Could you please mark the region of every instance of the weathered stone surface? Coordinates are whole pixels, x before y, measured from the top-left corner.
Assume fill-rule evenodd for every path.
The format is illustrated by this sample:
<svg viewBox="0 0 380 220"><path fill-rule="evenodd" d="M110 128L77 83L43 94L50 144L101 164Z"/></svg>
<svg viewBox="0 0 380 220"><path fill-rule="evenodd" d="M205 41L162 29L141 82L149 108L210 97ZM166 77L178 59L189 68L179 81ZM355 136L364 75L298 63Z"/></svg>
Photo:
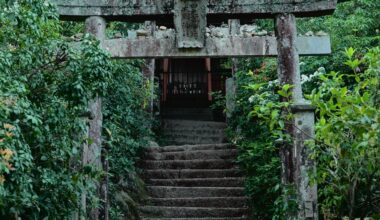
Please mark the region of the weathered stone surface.
<svg viewBox="0 0 380 220"><path fill-rule="evenodd" d="M225 207L238 208L245 207L247 202L247 198L243 197L211 197L207 198L203 197L194 197L192 198L150 198L150 203L151 205L160 206L166 206L189 207L198 207L196 206L205 207Z"/></svg>
<svg viewBox="0 0 380 220"><path fill-rule="evenodd" d="M229 187L240 186L244 185L244 179L242 178L190 178L186 179L149 179L145 182L150 185L161 186L179 186L184 187L182 186L189 187Z"/></svg>
<svg viewBox="0 0 380 220"><path fill-rule="evenodd" d="M146 178L158 179L183 178L216 178L233 177L237 177L242 175L242 172L238 169L167 169L163 170L157 169L159 170L150 169L152 170L144 170L143 175Z"/></svg>
<svg viewBox="0 0 380 220"><path fill-rule="evenodd" d="M314 137L314 114L313 109L309 106L303 98L299 62L299 52L295 46L297 36L295 16L290 14L281 14L276 17L276 30L278 45L278 75L281 85L288 84L293 85L291 100L286 100L292 102L296 106L293 105L294 117L287 126L287 132L293 137L291 146L284 145L281 150L282 168L282 181L287 184L294 184L297 191L297 200L298 208L297 213L288 213L288 216L292 216L301 219L318 220L318 215L317 186L312 184L308 176L316 171L315 163L310 157L310 151L305 143Z"/></svg>
<svg viewBox="0 0 380 220"><path fill-rule="evenodd" d="M230 144L198 144L191 145L155 147L146 149L142 164L149 169L143 169L143 173L149 197L144 205L140 209L142 219L171 220L175 219L182 220L193 220L197 219L208 220L231 220L236 219L243 220L247 219L247 198L244 194L244 180L242 172L236 169L235 162L237 147ZM169 123L165 123L164 127L175 127L179 124L184 124L188 127L196 127L203 124L198 121L174 120ZM208 126L220 128L224 128L226 124L222 123L211 122Z"/></svg>
<svg viewBox="0 0 380 220"><path fill-rule="evenodd" d="M148 152L173 152L190 151L209 150L220 150L235 149L237 148L233 145L228 143L224 143L220 144L211 144L191 145L179 145L181 146L176 145L160 147L150 147L145 150Z"/></svg>
<svg viewBox="0 0 380 220"><path fill-rule="evenodd" d="M206 14L207 0L178 0L174 2L174 24L176 28L176 32L177 48L204 48L205 31L207 24L206 18Z"/></svg>
<svg viewBox="0 0 380 220"><path fill-rule="evenodd" d="M96 170L102 170L102 163L101 159L102 147L102 126L103 122L102 105L102 101L101 97L97 96L94 99L90 100L88 106L90 113L93 117L89 121L89 137L88 137L91 141L86 152L82 155L88 157L84 165L89 165L93 166ZM92 35L102 43L104 42L105 37L106 23L104 19L100 17L90 17L86 19L85 26L85 32ZM90 219L95 220L99 219L99 215L100 213L98 208L91 208L90 213ZM100 183L96 183L97 190L100 195L100 189L107 186ZM83 210L85 210L86 197L85 194L82 202ZM105 217L107 220L108 216Z"/></svg>
<svg viewBox="0 0 380 220"><path fill-rule="evenodd" d="M161 19L165 17L172 17L175 6L175 0L112 0L52 0L58 6L58 10L62 18L70 20L91 16L101 16L106 17L111 20L136 21L153 20ZM257 1L247 0L208 0L207 10L208 18L219 17L223 14L223 19L236 18L236 15L244 16L253 18L262 17L273 17L277 13L292 13L298 16L318 16L332 13L336 7L337 0L275 0L261 0Z"/></svg>
<svg viewBox="0 0 380 220"><path fill-rule="evenodd" d="M198 197L225 197L229 196L236 197L244 196L244 187L183 187L161 186L147 186L147 190L149 194L153 197L162 198L171 198L192 197L195 195Z"/></svg>
<svg viewBox="0 0 380 220"><path fill-rule="evenodd" d="M206 218L202 218L202 220L246 220L246 218L244 217L210 217ZM166 218L159 218L153 217L151 218L147 217L149 218L144 218L141 220L197 220L197 218Z"/></svg>
<svg viewBox="0 0 380 220"><path fill-rule="evenodd" d="M142 66L142 71L144 79L145 84L150 87L149 88L150 94L150 99L148 103L147 104L146 109L151 115L149 116L153 117L154 103L154 98L155 88L154 81L155 63L155 59L145 59L145 61ZM144 25L145 27L148 31L149 36L154 36L155 34L156 25L155 21L146 21Z"/></svg>
<svg viewBox="0 0 380 220"><path fill-rule="evenodd" d="M233 113L235 109L236 95L236 83L234 78L232 77L227 79L226 80L226 85L225 83L226 89L226 113L227 119L231 118Z"/></svg>
<svg viewBox="0 0 380 220"><path fill-rule="evenodd" d="M247 208L218 208L184 207L169 207L149 206L145 206L140 209L142 210L146 216L153 217L192 217L197 219L201 218L206 215L210 217L236 217L244 215L247 211Z"/></svg>
<svg viewBox="0 0 380 220"><path fill-rule="evenodd" d="M200 150L186 151L172 152L154 153L150 152L145 155L145 158L149 159L162 160L182 160L203 159L232 159L236 157L237 155L237 150L235 149L229 149L223 150L225 149L221 150Z"/></svg>
<svg viewBox="0 0 380 220"><path fill-rule="evenodd" d="M235 160L226 160L216 159L213 159L209 160L166 160L162 161L150 160L146 160L142 163L142 167L146 169L227 169L236 168L237 166Z"/></svg>
<svg viewBox="0 0 380 220"><path fill-rule="evenodd" d="M176 43L174 34L170 34L167 38L153 38L129 39L118 39L106 40L104 44L104 48L109 51L112 57L117 58L171 58L202 57L244 57L273 56L277 56L277 47L276 38L271 36L262 36L246 37L234 36L219 38L208 37L206 40L205 47L199 50L194 50L190 49L184 50L178 49ZM298 37L296 46L299 54L302 55L325 55L331 53L331 47L330 38L327 36L314 36L310 37Z"/></svg>
<svg viewBox="0 0 380 220"><path fill-rule="evenodd" d="M225 123L218 122L204 121L182 120L164 120L162 128L163 128L163 134L168 144L209 144L224 143L226 139L225 131L226 127ZM198 159L207 158L207 154L202 158L200 154ZM190 155L187 155L187 157L195 157ZM193 155L197 152L192 151Z"/></svg>

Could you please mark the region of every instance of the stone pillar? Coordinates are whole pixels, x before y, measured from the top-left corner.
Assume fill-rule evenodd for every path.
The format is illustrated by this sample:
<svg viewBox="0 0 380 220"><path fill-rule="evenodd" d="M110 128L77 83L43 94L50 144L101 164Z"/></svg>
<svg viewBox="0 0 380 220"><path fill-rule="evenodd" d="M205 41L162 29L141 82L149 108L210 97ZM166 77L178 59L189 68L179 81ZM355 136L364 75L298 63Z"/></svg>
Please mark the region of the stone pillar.
<svg viewBox="0 0 380 220"><path fill-rule="evenodd" d="M235 80L232 76L231 78L227 78L225 83L226 91L226 111L227 123L232 116L233 111L235 110L236 92L236 85Z"/></svg>
<svg viewBox="0 0 380 220"><path fill-rule="evenodd" d="M91 142L88 146L83 155L85 159L83 160L84 164L88 164L93 166L100 171L102 168L101 154L102 144L101 135L103 118L102 111L102 101L100 97L96 96L95 98L89 101L89 110L92 117L89 120L89 138ZM88 17L85 22L85 32L91 34L102 43L105 40L106 22L103 18L99 17ZM99 219L99 210L94 208L90 212L90 218L96 220L94 219ZM86 203L86 198L82 198L82 202Z"/></svg>
<svg viewBox="0 0 380 220"><path fill-rule="evenodd" d="M145 59L142 67L142 71L144 78L145 83L146 83L150 86L149 91L150 89L150 94L151 96L146 109L147 109L148 112L153 113L154 97L153 99L154 91L154 81L155 63L155 59ZM156 22L154 21L146 21L145 23L145 27L148 31L150 37L154 37L154 34L156 26Z"/></svg>
<svg viewBox="0 0 380 220"><path fill-rule="evenodd" d="M311 184L308 174L316 171L314 160L309 159L310 151L304 143L314 137L314 109L303 98L300 76L299 57L296 46L297 35L296 26L296 19L294 15L290 14L278 14L275 19L278 50L278 74L281 84L288 84L293 85L291 100L285 100L293 102L292 110L294 117L287 128L292 137L292 141L289 145L285 143L281 150L281 157L283 166L282 179L284 184L294 184L297 191L298 210L294 217L301 219L318 220L317 195L317 188L316 184Z"/></svg>
<svg viewBox="0 0 380 220"><path fill-rule="evenodd" d="M238 70L238 62L237 58L231 58L232 64L232 70L231 68L232 77L227 79L225 84L226 88L226 115L227 123L232 116L232 112L235 110L236 94L236 78L235 74ZM232 36L238 36L240 33L240 20L238 19L230 19L228 20L229 30L229 34Z"/></svg>

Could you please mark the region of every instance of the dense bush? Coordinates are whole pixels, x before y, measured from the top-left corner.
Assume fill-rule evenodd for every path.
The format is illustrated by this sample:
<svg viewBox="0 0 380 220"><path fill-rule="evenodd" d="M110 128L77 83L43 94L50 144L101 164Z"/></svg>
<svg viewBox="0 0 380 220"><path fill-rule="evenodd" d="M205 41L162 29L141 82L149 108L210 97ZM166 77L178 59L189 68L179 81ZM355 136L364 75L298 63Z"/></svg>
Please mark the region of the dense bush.
<svg viewBox="0 0 380 220"><path fill-rule="evenodd" d="M318 167L317 177L311 176L319 185L319 197L321 206L321 215L326 219L335 219L347 216L351 219L369 217L378 218L380 203L379 195L380 187L379 147L380 139L379 116L380 112L378 95L380 90L378 79L380 72L380 48L372 48L364 57L355 57L353 48L346 50L346 64L352 71L347 73L337 72L326 73L322 67L310 77L303 75L303 88L314 88L310 94L306 96L317 109L316 138L307 144L314 152L311 156L317 161ZM291 141L291 137L286 134L284 124L293 116L289 114L281 114L281 111L290 112L289 107L291 103L280 101L282 97L290 97L289 85L280 86L277 80L271 80L263 79L266 73L261 72L255 75L251 72L247 74L239 73L236 79L241 88L238 96L237 109L230 125L231 135L242 150L239 157L242 167L248 172L247 185L247 193L253 199L252 219L283 219L285 211L292 210L297 206L288 206L295 203L283 203L284 193L292 192L292 186L282 186L280 179L280 172L279 149L275 146L279 140L287 142Z"/></svg>
<svg viewBox="0 0 380 220"><path fill-rule="evenodd" d="M280 94L276 91L281 90L276 84L276 67L274 59L241 59L239 65L240 72L235 76L238 85L236 109L230 122L230 136L242 149L239 159L243 167L248 173L246 185L247 193L253 200L252 204L253 210L252 219L267 219L280 217L283 210L290 207L284 207L281 201L281 191L290 192L287 186L281 188L279 177L280 173L279 150L275 145L276 138L283 132L278 132L279 121L277 113ZM328 96L329 91L328 87L340 86L339 82L326 81L325 92L318 89L323 84L318 78L333 70L340 72L336 77L353 73L353 64L359 61L351 60L350 66L346 64L345 48L353 46L357 48L356 57L360 60L359 66L355 67L356 74L362 76L357 83L354 78L343 77L342 87L347 87L347 94L356 86L364 81L371 80L364 71L374 71L373 65L361 59L371 47L379 45L380 13L380 2L371 0L349 0L339 4L335 14L330 16L297 20L299 33L303 34L309 31L317 32L321 30L330 34L332 39L333 52L331 56L321 57L302 57L301 68L304 83L303 87L305 94L318 94L318 91ZM323 209L320 216L348 216L350 207L347 188L347 176L342 180L342 186L340 180L332 178L332 171L320 165L318 174L325 175L323 180L329 180L328 184L320 183L320 199ZM379 180L374 176L368 176L370 167L354 162L350 165L349 160L339 166L356 165L363 168L361 175L360 188L355 194L355 216L373 215L378 212L379 203L374 190L379 190L373 183ZM319 151L317 159L326 158L319 163L328 166L331 158L323 151ZM314 96L310 96L316 106L320 108L329 108L329 104L320 99L319 103ZM258 23L261 27L273 28L273 23L269 21L263 21ZM317 137L321 144L326 137L321 136L320 130L317 130ZM345 147L349 143L347 138L337 135L335 140L343 139L347 140ZM321 122L325 121L326 125L330 125L326 115ZM338 130L331 131L325 134L334 135ZM372 206L368 204L368 199L373 199ZM334 188L334 184L341 186L340 190ZM314 149L323 150L322 146ZM348 156L347 152L343 151L344 156ZM317 129L321 128L319 120ZM373 97L376 97L376 93L372 92ZM378 58L372 58L372 63ZM373 50L370 54L376 54ZM352 138L358 138L354 136L348 136ZM369 198L365 199L365 193ZM376 147L371 148L376 151ZM272 115L275 120L271 119ZM335 78L327 74L331 78Z"/></svg>
<svg viewBox="0 0 380 220"><path fill-rule="evenodd" d="M81 193L86 191L89 199L89 205L98 206L99 199L95 195L95 181L99 181L104 175L88 167L81 167L81 156L83 144L90 141L86 136L87 123L83 113L87 112L88 101L96 95L102 96L104 100L104 148L108 149L108 158L110 166L109 178L112 193L123 190L127 193L136 192L138 179L134 177L134 161L137 156L138 150L143 144L144 137L150 135L148 126L140 121L147 121L143 109L146 97L144 82L139 71L139 63L112 62L107 54L100 49L99 44L86 35L78 47L72 48L61 33L70 32L61 27L70 27L71 23L59 23L55 9L45 0L19 0L17 1L0 1L0 155L0 219L42 219L46 218L65 219L78 209L78 203ZM113 199L112 212L115 216L130 211L121 208Z"/></svg>
<svg viewBox="0 0 380 220"><path fill-rule="evenodd" d="M380 73L380 48L371 49L363 58L356 58L353 49L346 50L348 61L344 62L354 71L348 73L340 72L319 75L319 81L315 82L319 84L319 88L313 90L312 94L308 97L317 108L318 121L316 127L315 157L318 162L318 175L317 179L320 184L319 190L323 215L328 219L344 216L349 216L351 220L355 217L370 217L379 218L380 208L380 129L379 125L380 119L380 103L378 98L380 89L379 79Z"/></svg>
<svg viewBox="0 0 380 220"><path fill-rule="evenodd" d="M109 88L104 99L104 124L107 143L109 164L111 168L109 172L111 185L109 194L115 196L111 196L112 208L112 218L117 220L118 216L132 220L138 215L137 210L137 202L144 199L144 187L143 182L139 179L135 166L135 162L138 158L143 146L147 146L149 140L148 137L152 135L150 129L152 122L145 105L150 99L151 95L145 81L143 79L140 67L142 62L136 61L127 62L123 61L115 61L114 66L114 70Z"/></svg>

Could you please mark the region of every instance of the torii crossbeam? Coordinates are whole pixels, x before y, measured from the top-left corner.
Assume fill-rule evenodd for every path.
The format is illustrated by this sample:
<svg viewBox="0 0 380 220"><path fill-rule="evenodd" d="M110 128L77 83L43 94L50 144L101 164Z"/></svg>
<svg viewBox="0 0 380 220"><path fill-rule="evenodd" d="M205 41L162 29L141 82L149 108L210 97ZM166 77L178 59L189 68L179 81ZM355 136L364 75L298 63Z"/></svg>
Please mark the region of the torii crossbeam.
<svg viewBox="0 0 380 220"><path fill-rule="evenodd" d="M96 36L101 42L102 47L110 52L113 58L159 58L182 57L238 57L261 56L278 56L278 76L282 84L293 84L291 98L294 117L286 130L294 137L292 143L284 143L281 147L282 173L282 180L284 184L294 184L297 190L298 209L295 213L289 213L289 218L307 219L318 220L317 186L311 184L308 174L315 171L314 161L309 158L309 150L304 142L314 137L314 112L312 107L303 99L300 78L299 55L322 55L331 53L329 36L297 36L296 25L296 17L306 17L321 16L333 13L339 0L53 0L57 7L62 20L86 20L86 30ZM109 21L141 22L148 21L163 21L172 23L175 29L151 30L144 36L119 39L105 39L105 19ZM260 18L273 18L275 22L275 36L246 36L239 32L239 20L244 21ZM207 25L216 21L229 21L229 27L221 31L225 34L215 37L207 34ZM100 132L99 127L93 129L90 124L90 131ZM100 122L92 126L101 126ZM101 103L97 102L97 109Z"/></svg>

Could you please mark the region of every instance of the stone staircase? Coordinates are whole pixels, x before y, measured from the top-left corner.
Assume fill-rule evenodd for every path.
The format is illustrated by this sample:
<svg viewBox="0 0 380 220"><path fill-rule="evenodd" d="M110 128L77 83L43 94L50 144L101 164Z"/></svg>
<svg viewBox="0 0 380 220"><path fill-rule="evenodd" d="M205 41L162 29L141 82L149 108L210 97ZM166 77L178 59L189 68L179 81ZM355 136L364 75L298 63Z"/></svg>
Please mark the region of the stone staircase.
<svg viewBox="0 0 380 220"><path fill-rule="evenodd" d="M162 122L163 134L164 138L168 144L174 145L191 144L204 144L221 143L225 142L226 138L225 134L226 124L221 122L205 121L179 120L163 120Z"/></svg>
<svg viewBox="0 0 380 220"><path fill-rule="evenodd" d="M161 117L165 119L175 119L203 121L212 121L213 119L213 114L211 109L209 108L171 108L165 107L167 108L160 109L162 110L161 115L162 113Z"/></svg>
<svg viewBox="0 0 380 220"><path fill-rule="evenodd" d="M145 205L140 207L142 220L245 220L247 215L246 199L243 186L244 179L236 163L237 150L233 145L222 143L225 139L224 132L225 124L221 123L209 122L174 120L164 121L164 129L171 142L178 145L147 148L141 165L146 186L149 197Z"/></svg>

